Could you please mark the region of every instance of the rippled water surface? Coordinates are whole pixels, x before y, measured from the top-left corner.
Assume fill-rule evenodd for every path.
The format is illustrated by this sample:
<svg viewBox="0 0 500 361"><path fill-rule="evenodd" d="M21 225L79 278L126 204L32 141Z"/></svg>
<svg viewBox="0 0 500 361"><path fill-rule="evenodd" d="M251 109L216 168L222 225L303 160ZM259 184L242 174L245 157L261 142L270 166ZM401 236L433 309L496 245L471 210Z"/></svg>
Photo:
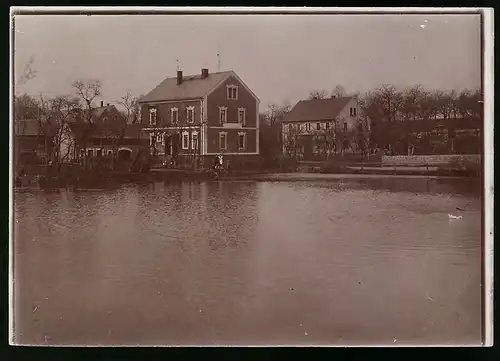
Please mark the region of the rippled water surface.
<svg viewBox="0 0 500 361"><path fill-rule="evenodd" d="M388 344L478 344L480 340L480 279L481 203L477 184L419 179L344 179L339 181L185 183L127 187L116 191L62 192L54 195L36 191L15 193L14 290L15 341L24 344ZM464 215L460 220L448 220L448 213Z"/></svg>

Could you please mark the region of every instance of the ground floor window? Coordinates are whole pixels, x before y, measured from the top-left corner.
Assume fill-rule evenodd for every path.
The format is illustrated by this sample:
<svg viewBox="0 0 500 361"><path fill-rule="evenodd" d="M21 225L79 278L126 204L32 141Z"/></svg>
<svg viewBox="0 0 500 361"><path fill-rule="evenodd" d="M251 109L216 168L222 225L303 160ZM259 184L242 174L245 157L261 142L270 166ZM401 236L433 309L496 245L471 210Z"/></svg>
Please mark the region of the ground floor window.
<svg viewBox="0 0 500 361"><path fill-rule="evenodd" d="M238 149L241 150L245 150L246 148L246 134L244 133L238 133Z"/></svg>
<svg viewBox="0 0 500 361"><path fill-rule="evenodd" d="M227 133L225 132L220 132L219 135L219 146L220 150L226 150L227 148Z"/></svg>
<svg viewBox="0 0 500 361"><path fill-rule="evenodd" d="M97 149L97 156L100 157L102 156L102 149Z"/></svg>
<svg viewBox="0 0 500 361"><path fill-rule="evenodd" d="M198 149L198 134L197 132L193 132L192 134L192 138L191 145L192 149L194 150Z"/></svg>
<svg viewBox="0 0 500 361"><path fill-rule="evenodd" d="M184 132L183 134L182 132L182 149L187 150L185 149L189 149L189 134L188 132Z"/></svg>
<svg viewBox="0 0 500 361"><path fill-rule="evenodd" d="M93 155L93 149L88 149L87 151L87 155L88 157L92 157Z"/></svg>

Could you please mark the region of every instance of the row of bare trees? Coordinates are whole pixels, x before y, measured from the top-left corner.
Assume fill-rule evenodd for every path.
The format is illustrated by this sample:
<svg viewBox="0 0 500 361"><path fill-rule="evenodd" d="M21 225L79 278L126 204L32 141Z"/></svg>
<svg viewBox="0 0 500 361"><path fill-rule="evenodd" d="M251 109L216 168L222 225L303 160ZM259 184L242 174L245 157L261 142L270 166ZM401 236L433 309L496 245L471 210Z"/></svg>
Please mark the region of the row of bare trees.
<svg viewBox="0 0 500 361"><path fill-rule="evenodd" d="M96 126L96 119L93 112L97 107L95 103L102 93L102 85L100 81L88 80L76 80L72 85L74 94L51 97L46 97L41 94L37 97L24 94L14 96L14 118L18 125L20 134L24 134L22 129L27 123L21 120L33 120L37 122L38 126L39 137L45 140L46 161L60 169L62 164L68 161L72 154L75 154L75 148L78 142L85 165L88 165L88 152L89 140ZM122 143L125 135L127 124L132 124L138 121L138 109L137 98L128 93L115 102L122 108L119 117L111 120L103 126L105 133L105 138L111 140L113 151L113 161L116 156L116 151ZM69 126L70 120L80 119L76 133Z"/></svg>
<svg viewBox="0 0 500 361"><path fill-rule="evenodd" d="M350 95L357 95L362 111L373 121L385 121L389 122L398 121L459 118L477 118L481 117L482 101L480 89L469 89L445 91L439 90L428 90L419 84L399 90L393 85L385 84L363 94L358 93L348 94L341 84L335 87L330 96L342 97ZM309 93L309 99L323 99L328 97L328 90L316 90Z"/></svg>

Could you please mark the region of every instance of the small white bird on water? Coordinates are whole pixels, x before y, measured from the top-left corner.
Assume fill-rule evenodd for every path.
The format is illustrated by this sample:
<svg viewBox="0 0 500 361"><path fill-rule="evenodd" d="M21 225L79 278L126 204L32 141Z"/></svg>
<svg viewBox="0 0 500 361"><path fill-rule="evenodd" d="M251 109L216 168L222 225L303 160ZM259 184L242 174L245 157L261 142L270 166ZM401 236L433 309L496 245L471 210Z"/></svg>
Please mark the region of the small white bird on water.
<svg viewBox="0 0 500 361"><path fill-rule="evenodd" d="M461 219L464 217L462 216L457 216L450 214L448 214L449 219Z"/></svg>

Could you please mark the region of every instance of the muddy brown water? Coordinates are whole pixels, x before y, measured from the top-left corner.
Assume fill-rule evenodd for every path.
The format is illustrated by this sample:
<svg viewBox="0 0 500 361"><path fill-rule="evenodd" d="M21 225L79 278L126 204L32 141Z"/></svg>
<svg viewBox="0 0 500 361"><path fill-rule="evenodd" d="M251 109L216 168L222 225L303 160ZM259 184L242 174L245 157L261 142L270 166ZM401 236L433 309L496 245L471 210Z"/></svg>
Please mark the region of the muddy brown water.
<svg viewBox="0 0 500 361"><path fill-rule="evenodd" d="M13 259L14 263L14 339L19 344L95 345L126 344L158 345L163 344L348 344L480 344L480 278L481 206L479 184L452 180L362 178L331 181L261 182L247 181L165 184L161 183L145 186L128 186L112 191L62 192L50 194L33 190L15 194ZM463 215L463 220L449 220L448 213Z"/></svg>

